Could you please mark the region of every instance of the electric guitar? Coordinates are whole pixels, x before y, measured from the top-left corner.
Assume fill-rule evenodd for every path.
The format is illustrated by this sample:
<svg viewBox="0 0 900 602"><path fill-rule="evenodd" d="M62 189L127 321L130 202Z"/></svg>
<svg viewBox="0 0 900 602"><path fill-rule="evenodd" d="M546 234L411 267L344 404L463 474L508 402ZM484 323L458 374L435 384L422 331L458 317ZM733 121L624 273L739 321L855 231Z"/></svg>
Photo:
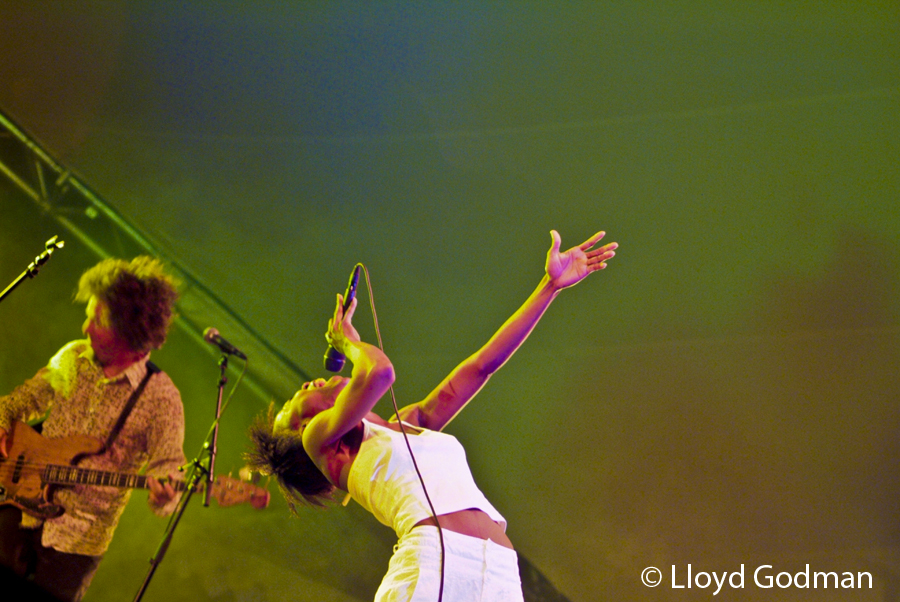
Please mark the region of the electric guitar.
<svg viewBox="0 0 900 602"><path fill-rule="evenodd" d="M53 492L56 487L76 484L149 489L148 476L75 467L74 462L85 456L98 453L102 448L103 442L89 436L79 435L53 439L45 438L25 423L14 421L5 441L7 457L0 456L0 505L11 504L40 520L61 516L65 510L62 506L53 502ZM265 508L269 502L269 491L251 483L225 476L218 476L210 493L222 507L248 502L257 509ZM188 487L184 481L171 481L175 491L183 491Z"/></svg>

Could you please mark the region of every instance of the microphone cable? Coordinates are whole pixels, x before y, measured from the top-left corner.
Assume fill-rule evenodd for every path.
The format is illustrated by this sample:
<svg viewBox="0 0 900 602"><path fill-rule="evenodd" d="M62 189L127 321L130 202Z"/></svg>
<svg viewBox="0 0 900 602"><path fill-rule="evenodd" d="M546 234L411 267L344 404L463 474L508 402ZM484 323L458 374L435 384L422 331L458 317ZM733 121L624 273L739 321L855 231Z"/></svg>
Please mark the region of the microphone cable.
<svg viewBox="0 0 900 602"><path fill-rule="evenodd" d="M434 507L428 492L422 475L419 469L400 415L393 384L389 388L394 412L413 464L435 524L438 530L440 545L440 574L438 602L442 602L445 568L445 548L442 528L440 524ZM379 348L384 351L377 315L375 308L373 290L371 284L368 268L363 264L359 263L363 270L369 295L370 307L372 313L376 336Z"/></svg>

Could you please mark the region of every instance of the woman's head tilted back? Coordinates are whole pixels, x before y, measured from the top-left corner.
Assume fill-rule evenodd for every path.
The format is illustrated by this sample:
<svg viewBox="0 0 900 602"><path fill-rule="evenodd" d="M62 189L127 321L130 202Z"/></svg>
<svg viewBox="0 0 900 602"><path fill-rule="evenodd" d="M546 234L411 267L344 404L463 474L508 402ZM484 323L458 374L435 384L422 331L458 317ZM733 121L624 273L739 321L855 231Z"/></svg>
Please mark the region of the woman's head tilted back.
<svg viewBox="0 0 900 602"><path fill-rule="evenodd" d="M292 512L296 514L296 503L323 506L333 500L332 495L333 487L308 455L302 444L302 431L276 425L275 403L272 403L265 414L258 416L250 428L249 435L254 448L245 455L249 468L266 475L275 476L279 486Z"/></svg>

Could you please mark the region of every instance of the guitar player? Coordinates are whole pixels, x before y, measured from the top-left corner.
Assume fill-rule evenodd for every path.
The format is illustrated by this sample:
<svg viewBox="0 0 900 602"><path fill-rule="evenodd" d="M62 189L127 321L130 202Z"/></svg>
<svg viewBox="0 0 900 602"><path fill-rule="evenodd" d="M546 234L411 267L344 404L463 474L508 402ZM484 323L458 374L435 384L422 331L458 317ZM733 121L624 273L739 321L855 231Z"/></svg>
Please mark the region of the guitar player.
<svg viewBox="0 0 900 602"><path fill-rule="evenodd" d="M174 283L159 261L143 255L132 260L104 259L81 276L75 299L86 304L86 319L81 329L87 338L65 344L38 373L0 401L0 483L11 479L16 468L15 458L5 458L15 435L10 432L14 421L30 421L50 412L43 424L43 436L54 439L86 435L105 443L105 451L82 458L77 466L107 471L145 472L154 477L171 476L185 461L183 408L179 391L167 375L148 362L150 350L161 348L166 338L177 293ZM130 489L80 485L58 489L52 499L64 509L63 515L41 521L10 504L0 505L0 564L29 579L58 599L78 601L83 596L111 540L118 521L130 496ZM150 478L148 502L152 511L162 517L172 512L178 497L169 483Z"/></svg>

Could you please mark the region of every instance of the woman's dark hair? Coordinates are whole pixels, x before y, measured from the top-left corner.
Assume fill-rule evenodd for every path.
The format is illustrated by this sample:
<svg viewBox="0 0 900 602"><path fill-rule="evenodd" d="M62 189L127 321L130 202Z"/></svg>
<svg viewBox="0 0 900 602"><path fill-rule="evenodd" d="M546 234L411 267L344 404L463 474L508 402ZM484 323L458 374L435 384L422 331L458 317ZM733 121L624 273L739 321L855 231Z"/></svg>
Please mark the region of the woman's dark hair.
<svg viewBox="0 0 900 602"><path fill-rule="evenodd" d="M130 261L110 258L102 261L88 270L81 276L75 297L76 301L86 302L94 295L108 307L112 330L126 342L131 350L143 353L161 347L165 341L172 318L174 304L178 296L175 280L166 273L161 262L149 256L139 256Z"/></svg>
<svg viewBox="0 0 900 602"><path fill-rule="evenodd" d="M296 503L322 507L333 501L332 493L334 488L315 464L304 449L300 433L286 429L275 432L274 428L275 416L275 403L270 403L268 411L256 417L249 430L249 435L254 448L245 454L248 467L265 475L272 475L276 477L279 486L293 514L297 514Z"/></svg>

